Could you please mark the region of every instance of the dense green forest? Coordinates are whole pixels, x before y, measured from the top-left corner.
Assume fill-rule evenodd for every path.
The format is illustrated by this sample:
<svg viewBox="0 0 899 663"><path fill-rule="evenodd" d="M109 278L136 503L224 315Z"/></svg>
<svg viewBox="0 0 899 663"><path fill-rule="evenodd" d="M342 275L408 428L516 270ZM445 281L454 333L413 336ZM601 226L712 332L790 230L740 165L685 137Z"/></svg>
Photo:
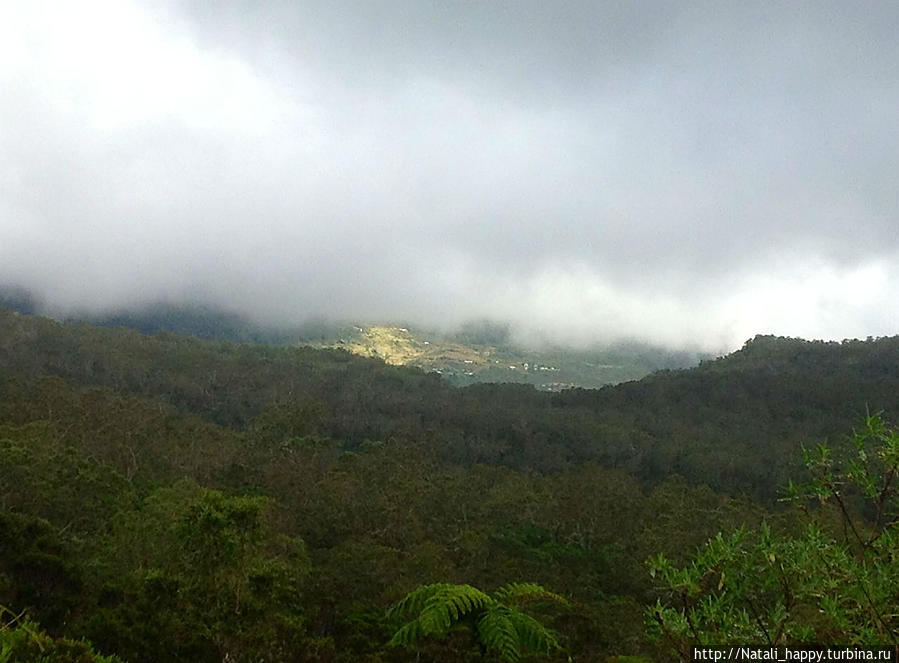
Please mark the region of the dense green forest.
<svg viewBox="0 0 899 663"><path fill-rule="evenodd" d="M502 656L459 628L397 643L399 601L421 587L469 587L483 606L517 615L502 599L515 587L534 587L565 600L528 603L528 618L551 629L553 647L529 653L564 662L678 658L689 642L731 637L804 641L848 635L860 642L895 642L899 627L882 606L899 597L892 482L898 454L895 435L867 413L899 413L899 338L829 343L759 336L728 357L602 389L544 393L526 385L483 384L457 389L436 375L332 350L232 342L59 322L0 309L0 642L1 653L58 651L57 660L188 661L472 661ZM822 592L813 587L784 596L760 583L756 600L770 612L746 622L743 605L727 603L764 571L739 559L792 559L783 577L804 577L826 547L831 564L877 585L870 605L853 613L842 596L828 619L805 617ZM791 478L799 482L793 486L793 503L778 502ZM843 485L859 484L859 498L841 498ZM873 613L881 620L868 632L858 625ZM721 570L721 582L708 584L709 569ZM801 451L828 442L818 456ZM811 576L828 579L820 564ZM863 421L868 432L849 435Z"/></svg>

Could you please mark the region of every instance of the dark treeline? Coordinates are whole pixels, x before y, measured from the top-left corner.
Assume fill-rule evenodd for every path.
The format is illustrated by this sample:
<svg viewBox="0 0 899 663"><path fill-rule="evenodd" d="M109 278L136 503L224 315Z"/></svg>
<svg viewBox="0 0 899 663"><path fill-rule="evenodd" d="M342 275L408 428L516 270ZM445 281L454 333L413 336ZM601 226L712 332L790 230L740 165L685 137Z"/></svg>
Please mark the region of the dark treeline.
<svg viewBox="0 0 899 663"><path fill-rule="evenodd" d="M221 426L245 430L259 417L286 436L314 433L339 440L344 449L355 450L366 440L421 444L448 462L458 464L487 463L527 471L552 472L588 461L623 469L650 484L673 474L730 494L748 493L769 500L800 466L799 445L845 434L865 411L899 411L899 337L834 343L757 336L736 353L691 370L658 372L642 380L596 390L573 390L550 395L519 384L484 384L456 390L433 374L354 357L344 352L200 340L166 333L149 336L121 329L101 329L82 323L63 323L0 312L0 364L6 375L27 383L42 375L54 375L77 387L101 387L158 401Z"/></svg>
<svg viewBox="0 0 899 663"><path fill-rule="evenodd" d="M418 585L435 582L468 583L489 589L524 578L569 597L572 607L549 615L566 648L557 658L602 661L613 655L663 656L645 636L644 607L658 596L645 561L658 552L683 563L716 531L767 521L789 532L798 514L773 507L778 488L800 472L800 445L830 438L836 446L866 410L899 411L899 338L837 344L757 337L738 352L688 371L666 372L614 387L549 394L519 385L479 385L459 390L428 374L334 351L208 341L165 333L151 336L0 311L0 604L17 615L24 610L49 636L89 640L95 650L130 661L291 661L476 660L480 653L465 640L424 644L419 652L386 647L394 625L385 620L384 609Z"/></svg>

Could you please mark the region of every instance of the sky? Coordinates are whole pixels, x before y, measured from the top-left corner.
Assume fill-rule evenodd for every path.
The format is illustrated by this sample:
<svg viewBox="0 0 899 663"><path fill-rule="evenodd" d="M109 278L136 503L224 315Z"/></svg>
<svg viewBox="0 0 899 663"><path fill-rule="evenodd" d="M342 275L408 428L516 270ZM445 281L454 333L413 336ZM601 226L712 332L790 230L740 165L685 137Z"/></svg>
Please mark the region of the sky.
<svg viewBox="0 0 899 663"><path fill-rule="evenodd" d="M483 317L509 323L520 337L576 345L630 338L679 347L732 350L757 333L837 339L899 334L899 2L614 1L372 0L88 0L69 2L0 0L0 283L28 287L55 309L97 311L158 301L201 301L283 325L321 317L358 321L393 321L448 327Z"/></svg>

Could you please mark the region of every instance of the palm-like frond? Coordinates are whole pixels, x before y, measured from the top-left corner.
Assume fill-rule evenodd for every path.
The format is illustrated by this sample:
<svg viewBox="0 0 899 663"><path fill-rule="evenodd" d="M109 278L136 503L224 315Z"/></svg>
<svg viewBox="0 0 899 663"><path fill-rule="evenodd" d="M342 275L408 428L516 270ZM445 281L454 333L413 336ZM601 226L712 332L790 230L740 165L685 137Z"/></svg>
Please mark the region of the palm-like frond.
<svg viewBox="0 0 899 663"><path fill-rule="evenodd" d="M441 634L445 633L456 623L466 615L483 607L493 601L488 595L469 585L449 585L438 590L427 601L418 618L422 626L423 633L430 633Z"/></svg>
<svg viewBox="0 0 899 663"><path fill-rule="evenodd" d="M408 644L424 636L433 634L440 635L445 634L454 625L468 615L480 610L493 601L487 594L469 585L459 585L440 583L421 587L411 593L388 611L388 618L397 618L419 612L418 617L401 628L390 641L393 644Z"/></svg>
<svg viewBox="0 0 899 663"><path fill-rule="evenodd" d="M560 648L556 633L542 625L538 620L518 610L513 610L509 615L519 640L524 647L535 653L547 653Z"/></svg>
<svg viewBox="0 0 899 663"><path fill-rule="evenodd" d="M499 601L508 604L517 604L521 605L526 603L539 602L555 603L560 605L567 606L569 602L563 597L547 590L540 585L533 583L509 583L497 589L494 593L494 597Z"/></svg>
<svg viewBox="0 0 899 663"><path fill-rule="evenodd" d="M502 660L515 663L520 659L520 642L513 618L513 609L508 606L498 603L494 603L487 607L477 625L477 630L481 641L487 649L496 651Z"/></svg>
<svg viewBox="0 0 899 663"><path fill-rule="evenodd" d="M442 589L456 586L448 583L435 583L433 584L425 585L411 592L387 611L387 617L392 620L405 618L413 614L420 613L429 599Z"/></svg>
<svg viewBox="0 0 899 663"><path fill-rule="evenodd" d="M393 645L410 645L420 639L423 635L420 622L416 619L406 624L398 630L396 632L391 639L388 644Z"/></svg>
<svg viewBox="0 0 899 663"><path fill-rule="evenodd" d="M412 592L390 609L387 614L390 619L406 618L417 613L416 617L398 630L389 643L395 645L409 645L426 635L444 635L456 624L465 623L473 629L484 647L497 653L501 659L510 663L516 663L520 658L522 646L537 654L544 654L560 647L554 631L545 627L537 620L521 611L519 605L537 602L549 602L565 605L569 604L564 598L532 583L512 583L499 588L492 597L472 586L438 583L424 586Z"/></svg>

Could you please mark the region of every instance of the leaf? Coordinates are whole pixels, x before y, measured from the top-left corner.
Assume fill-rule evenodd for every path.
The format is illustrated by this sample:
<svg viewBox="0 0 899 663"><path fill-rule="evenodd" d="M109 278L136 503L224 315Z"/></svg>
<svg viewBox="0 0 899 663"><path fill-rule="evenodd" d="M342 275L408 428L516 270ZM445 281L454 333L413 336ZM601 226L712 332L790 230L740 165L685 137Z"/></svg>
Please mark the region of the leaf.
<svg viewBox="0 0 899 663"><path fill-rule="evenodd" d="M494 594L497 600L504 603L515 603L522 604L532 602L544 602L555 603L561 605L568 605L567 599L557 594L550 592L538 584L532 583L510 583L497 589Z"/></svg>
<svg viewBox="0 0 899 663"><path fill-rule="evenodd" d="M519 637L514 624L510 616L512 612L509 607L501 604L494 604L487 609L478 624L477 629L481 640L487 648L496 651L502 660L514 663L520 659L520 646Z"/></svg>
<svg viewBox="0 0 899 663"><path fill-rule="evenodd" d="M441 583L421 587L410 593L388 611L388 617L395 618L418 613L417 617L397 630L390 641L390 645L408 645L427 635L444 635L455 625L473 618L473 628L484 648L496 652L502 660L513 663L519 660L522 646L536 653L547 653L560 647L556 634L534 618L520 611L516 604L536 602L549 602L565 605L569 604L564 598L534 583L511 583L496 590L493 598L473 586Z"/></svg>
<svg viewBox="0 0 899 663"><path fill-rule="evenodd" d="M387 615L388 619L400 619L408 616L412 614L421 612L428 600L437 592L444 588L453 586L445 583L438 583L423 586L411 592L387 611Z"/></svg>

